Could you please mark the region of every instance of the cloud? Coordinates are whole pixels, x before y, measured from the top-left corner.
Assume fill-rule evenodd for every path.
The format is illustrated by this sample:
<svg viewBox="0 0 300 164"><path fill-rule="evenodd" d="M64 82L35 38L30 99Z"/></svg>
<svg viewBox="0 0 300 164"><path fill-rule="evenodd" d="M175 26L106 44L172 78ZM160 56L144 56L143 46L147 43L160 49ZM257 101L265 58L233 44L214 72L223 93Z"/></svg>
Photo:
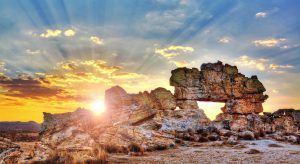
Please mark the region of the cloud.
<svg viewBox="0 0 300 164"><path fill-rule="evenodd" d="M281 45L283 41L284 42L288 39L282 38L277 39L275 38L269 38L271 39L268 39L256 40L252 42L256 45L254 46L261 47L266 47L270 48L273 47L277 47Z"/></svg>
<svg viewBox="0 0 300 164"><path fill-rule="evenodd" d="M59 29L53 29L55 30L49 29L47 29L46 32L40 34L39 36L43 38L51 38L60 37L62 34L67 37L71 37L75 35L76 33L77 32L72 29L68 29L64 31Z"/></svg>
<svg viewBox="0 0 300 164"><path fill-rule="evenodd" d="M91 39L89 40L95 44L99 45L103 45L104 43L103 39L100 38L96 36L92 36L89 38Z"/></svg>
<svg viewBox="0 0 300 164"><path fill-rule="evenodd" d="M146 14L142 23L138 26L138 30L144 33L163 34L168 34L184 25L184 20L185 20L187 16L185 10L181 9L174 9L176 10L157 11L153 11Z"/></svg>
<svg viewBox="0 0 300 164"><path fill-rule="evenodd" d="M5 62L1 61L0 62L0 76L2 74L3 76L3 72L7 71L7 69L5 67Z"/></svg>
<svg viewBox="0 0 300 164"><path fill-rule="evenodd" d="M292 68L295 66L289 65L282 65L270 64L269 67L270 69L274 70L281 69Z"/></svg>
<svg viewBox="0 0 300 164"><path fill-rule="evenodd" d="M106 61L100 60L85 60L87 61L82 61L81 64L85 65L92 66L94 67L96 71L101 73L108 74L114 73L114 72L122 70L122 67L118 66L108 66Z"/></svg>
<svg viewBox="0 0 300 164"><path fill-rule="evenodd" d="M26 54L33 55L37 55L41 53L41 50L36 50L26 49L25 52Z"/></svg>
<svg viewBox="0 0 300 164"><path fill-rule="evenodd" d="M171 60L170 62L174 64L178 67L186 67L190 64L188 62L184 60L182 61Z"/></svg>
<svg viewBox="0 0 300 164"><path fill-rule="evenodd" d="M265 71L266 69L266 62L269 60L261 58L259 59L253 59L246 55L242 55L244 56L240 56L238 61L234 62L237 64L238 64L242 66L246 66L248 67L257 69L261 71Z"/></svg>
<svg viewBox="0 0 300 164"><path fill-rule="evenodd" d="M74 30L70 29L64 31L64 35L68 37L74 36L76 33Z"/></svg>
<svg viewBox="0 0 300 164"><path fill-rule="evenodd" d="M63 63L59 63L59 64L62 69L69 70L75 70L77 67L76 63L72 62L61 62Z"/></svg>
<svg viewBox="0 0 300 164"><path fill-rule="evenodd" d="M22 74L15 78L10 78L4 75L0 75L0 84L6 91L4 94L8 96L19 97L28 97L32 98L47 97L54 96L62 92L63 90L56 88L49 88L43 85L48 82L44 79L42 78L33 78L28 75Z"/></svg>
<svg viewBox="0 0 300 164"><path fill-rule="evenodd" d="M5 66L5 62L0 61L0 70L4 68Z"/></svg>
<svg viewBox="0 0 300 164"><path fill-rule="evenodd" d="M186 55L191 53L194 52L194 48L189 46L188 46L170 45L170 46L163 48L155 48L155 53L158 54L164 58L170 63L174 64L175 65L178 67L186 67L189 63L185 60L181 60L175 59L178 57L182 55Z"/></svg>
<svg viewBox="0 0 300 164"><path fill-rule="evenodd" d="M288 69L293 68L293 66L288 64L286 65L279 65L272 63L267 59L262 58L256 59L248 57L250 56L245 55L241 56L239 58L239 59L234 62L242 67L246 67L259 70L260 71L266 71L275 73L280 74L285 73L284 69L285 70Z"/></svg>
<svg viewBox="0 0 300 164"><path fill-rule="evenodd" d="M268 13L266 12L259 12L255 14L255 17L258 18L263 18L267 17Z"/></svg>
<svg viewBox="0 0 300 164"><path fill-rule="evenodd" d="M123 72L119 72L121 73L116 73L112 74L111 78L116 79L131 79L143 77L142 76L141 74L133 73Z"/></svg>
<svg viewBox="0 0 300 164"><path fill-rule="evenodd" d="M220 38L218 41L219 43L223 43L226 44L230 42L231 42L231 38L229 37L223 36L225 37Z"/></svg>
<svg viewBox="0 0 300 164"><path fill-rule="evenodd" d="M184 5L189 5L190 1L191 0L157 0L155 1L161 4L168 5L177 5L175 4Z"/></svg>
<svg viewBox="0 0 300 164"><path fill-rule="evenodd" d="M157 48L155 49L155 53L160 55L168 59L175 57L179 55L187 54L193 52L194 50L194 48L193 47L185 46L171 45L171 46L164 48Z"/></svg>
<svg viewBox="0 0 300 164"><path fill-rule="evenodd" d="M58 63L56 67L50 72L47 73L43 72L38 72L33 75L24 74L20 74L16 77L11 77L7 76L3 73L0 73L0 85L1 94L9 97L13 99L20 98L40 99L52 101L84 101L93 97L93 95L101 93L107 88L113 85L119 84L130 85L146 79L146 76L138 73L125 71L121 66L113 65L109 65L105 60L75 60L73 61L66 61Z"/></svg>
<svg viewBox="0 0 300 164"><path fill-rule="evenodd" d="M61 36L62 31L57 29L56 30L48 29L47 29L45 33L41 33L40 36L40 37L45 38L57 37Z"/></svg>

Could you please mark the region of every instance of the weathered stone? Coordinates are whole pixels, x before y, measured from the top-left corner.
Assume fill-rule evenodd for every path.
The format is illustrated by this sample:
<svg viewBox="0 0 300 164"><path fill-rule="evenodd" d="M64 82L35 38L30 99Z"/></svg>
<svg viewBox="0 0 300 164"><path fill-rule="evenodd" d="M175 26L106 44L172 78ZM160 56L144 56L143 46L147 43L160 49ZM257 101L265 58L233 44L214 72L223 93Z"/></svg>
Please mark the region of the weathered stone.
<svg viewBox="0 0 300 164"><path fill-rule="evenodd" d="M123 108L125 106L129 106L131 105L133 101L131 96L128 94L127 93L124 89L119 86L115 86L105 91L105 103L107 108L111 110L115 110Z"/></svg>
<svg viewBox="0 0 300 164"><path fill-rule="evenodd" d="M255 136L253 132L251 131L242 131L244 132L240 132L238 135L239 137L245 140L251 140L255 139Z"/></svg>
<svg viewBox="0 0 300 164"><path fill-rule="evenodd" d="M197 102L198 101L190 100L178 100L177 102L177 106L181 109L199 109Z"/></svg>
<svg viewBox="0 0 300 164"><path fill-rule="evenodd" d="M246 77L238 72L237 66L231 66L227 64L223 65L222 61L216 63L212 63L202 64L200 71L195 68L191 69L185 68L178 68L172 71L172 75L170 79L170 84L175 87L175 98L179 101L203 101L222 102L226 102L223 112L232 114L237 113L241 114L254 113L259 113L263 111L262 103L267 99L267 96L262 94L265 90L265 89L261 82L257 78L255 75L250 78Z"/></svg>
<svg viewBox="0 0 300 164"><path fill-rule="evenodd" d="M140 107L140 109L135 110L129 114L128 119L128 123L132 125L135 125L142 122L148 120L146 119L150 119L154 117L156 113L156 110L148 107L149 106L144 106Z"/></svg>
<svg viewBox="0 0 300 164"><path fill-rule="evenodd" d="M130 109L136 107L140 108L141 106L144 107L153 108L159 110L174 110L176 107L176 101L172 93L169 91L163 88L157 88L149 93L147 91L138 93L139 94L129 94L122 88L118 86L116 86L107 90L105 93L106 106L111 112L116 110L116 109L120 110L125 109L125 110Z"/></svg>
<svg viewBox="0 0 300 164"><path fill-rule="evenodd" d="M226 142L226 143L230 145L234 145L238 144L238 137L233 135L231 135Z"/></svg>
<svg viewBox="0 0 300 164"><path fill-rule="evenodd" d="M156 118L153 118L162 125L160 131L167 132L169 133L173 131L182 132L190 130L195 130L204 125L208 125L210 121L209 121L202 109L186 109L182 110L178 110L166 112L160 112Z"/></svg>
<svg viewBox="0 0 300 164"><path fill-rule="evenodd" d="M153 105L154 103L154 108L161 110L174 110L176 107L176 101L172 93L164 88L159 87L161 88L156 88L156 89L151 91L150 94Z"/></svg>

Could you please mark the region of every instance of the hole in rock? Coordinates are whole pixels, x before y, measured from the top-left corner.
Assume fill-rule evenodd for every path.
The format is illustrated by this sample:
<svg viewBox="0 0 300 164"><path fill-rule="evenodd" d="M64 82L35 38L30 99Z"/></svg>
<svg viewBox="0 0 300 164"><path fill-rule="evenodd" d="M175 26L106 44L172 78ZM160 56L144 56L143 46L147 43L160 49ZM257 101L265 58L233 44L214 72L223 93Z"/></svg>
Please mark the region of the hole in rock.
<svg viewBox="0 0 300 164"><path fill-rule="evenodd" d="M222 113L222 112L221 108L225 106L225 103L219 102L213 102L201 101L197 101L198 105L201 110L202 108L207 117L211 120L215 120L216 116L221 113Z"/></svg>

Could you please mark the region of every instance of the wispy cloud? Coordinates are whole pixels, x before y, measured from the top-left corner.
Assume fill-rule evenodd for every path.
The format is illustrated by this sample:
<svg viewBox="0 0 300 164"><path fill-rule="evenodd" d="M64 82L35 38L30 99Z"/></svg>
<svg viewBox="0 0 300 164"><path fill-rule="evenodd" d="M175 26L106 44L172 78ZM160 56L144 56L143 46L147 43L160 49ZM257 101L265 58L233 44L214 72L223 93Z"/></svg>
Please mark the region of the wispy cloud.
<svg viewBox="0 0 300 164"><path fill-rule="evenodd" d="M252 69L256 69L260 71L266 71L280 74L281 73L285 73L285 70L295 67L289 64L285 65L281 65L275 64L270 62L270 60L264 58L260 58L258 59L252 58L246 55L242 55L244 56L240 56L238 60L235 61L236 64L242 67L247 67Z"/></svg>
<svg viewBox="0 0 300 164"><path fill-rule="evenodd" d="M27 49L26 48L25 53L31 55L36 55L41 54L41 50L37 50Z"/></svg>
<svg viewBox="0 0 300 164"><path fill-rule="evenodd" d="M277 47L281 45L281 44L287 40L288 39L282 38L270 38L268 39L254 40L253 43L255 46L260 47L266 47L270 48L273 47Z"/></svg>
<svg viewBox="0 0 300 164"><path fill-rule="evenodd" d="M257 69L261 71L265 71L266 69L266 64L268 60L266 59L261 58L259 59L255 59L248 57L250 56L244 55L242 56L240 56L238 61L234 62L237 64L242 66L246 66L248 67Z"/></svg>
<svg viewBox="0 0 300 164"><path fill-rule="evenodd" d="M190 53L194 51L194 48L193 47L185 46L184 46L173 45L169 46L165 48L157 48L155 49L155 53L160 55L168 59L175 57L179 55L182 55Z"/></svg>
<svg viewBox="0 0 300 164"><path fill-rule="evenodd" d="M167 60L170 63L174 64L178 67L184 67L188 65L189 63L185 60L180 60L175 58L182 55L187 55L193 52L194 52L194 48L189 46L188 46L170 45L170 46L163 48L155 48L155 53L161 56Z"/></svg>
<svg viewBox="0 0 300 164"><path fill-rule="evenodd" d="M187 67L189 64L190 63L184 60L180 61L172 60L170 60L170 62L174 64L178 67Z"/></svg>
<svg viewBox="0 0 300 164"><path fill-rule="evenodd" d="M255 14L255 17L258 18L263 18L267 17L268 13L266 12L259 12Z"/></svg>
<svg viewBox="0 0 300 164"><path fill-rule="evenodd" d="M274 64L270 64L269 67L270 69L274 70L281 69L292 68L295 66L289 65L280 65Z"/></svg>
<svg viewBox="0 0 300 164"><path fill-rule="evenodd" d="M229 37L225 36L221 38L217 41L220 43L224 43L225 44L230 43L232 39Z"/></svg>
<svg viewBox="0 0 300 164"><path fill-rule="evenodd" d="M100 38L96 36L92 36L89 38L91 39L89 40L95 44L99 45L103 45L104 43L103 39Z"/></svg>

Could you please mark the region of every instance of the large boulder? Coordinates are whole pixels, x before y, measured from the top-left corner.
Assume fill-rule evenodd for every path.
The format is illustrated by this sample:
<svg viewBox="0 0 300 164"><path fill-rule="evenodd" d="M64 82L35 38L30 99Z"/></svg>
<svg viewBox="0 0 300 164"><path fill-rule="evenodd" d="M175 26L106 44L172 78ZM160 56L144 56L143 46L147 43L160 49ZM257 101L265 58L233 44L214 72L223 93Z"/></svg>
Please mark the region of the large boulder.
<svg viewBox="0 0 300 164"><path fill-rule="evenodd" d="M172 93L164 88L159 87L154 90L153 89L150 93L151 99L154 105L154 108L161 110L174 110L176 107L176 102L175 98Z"/></svg>

